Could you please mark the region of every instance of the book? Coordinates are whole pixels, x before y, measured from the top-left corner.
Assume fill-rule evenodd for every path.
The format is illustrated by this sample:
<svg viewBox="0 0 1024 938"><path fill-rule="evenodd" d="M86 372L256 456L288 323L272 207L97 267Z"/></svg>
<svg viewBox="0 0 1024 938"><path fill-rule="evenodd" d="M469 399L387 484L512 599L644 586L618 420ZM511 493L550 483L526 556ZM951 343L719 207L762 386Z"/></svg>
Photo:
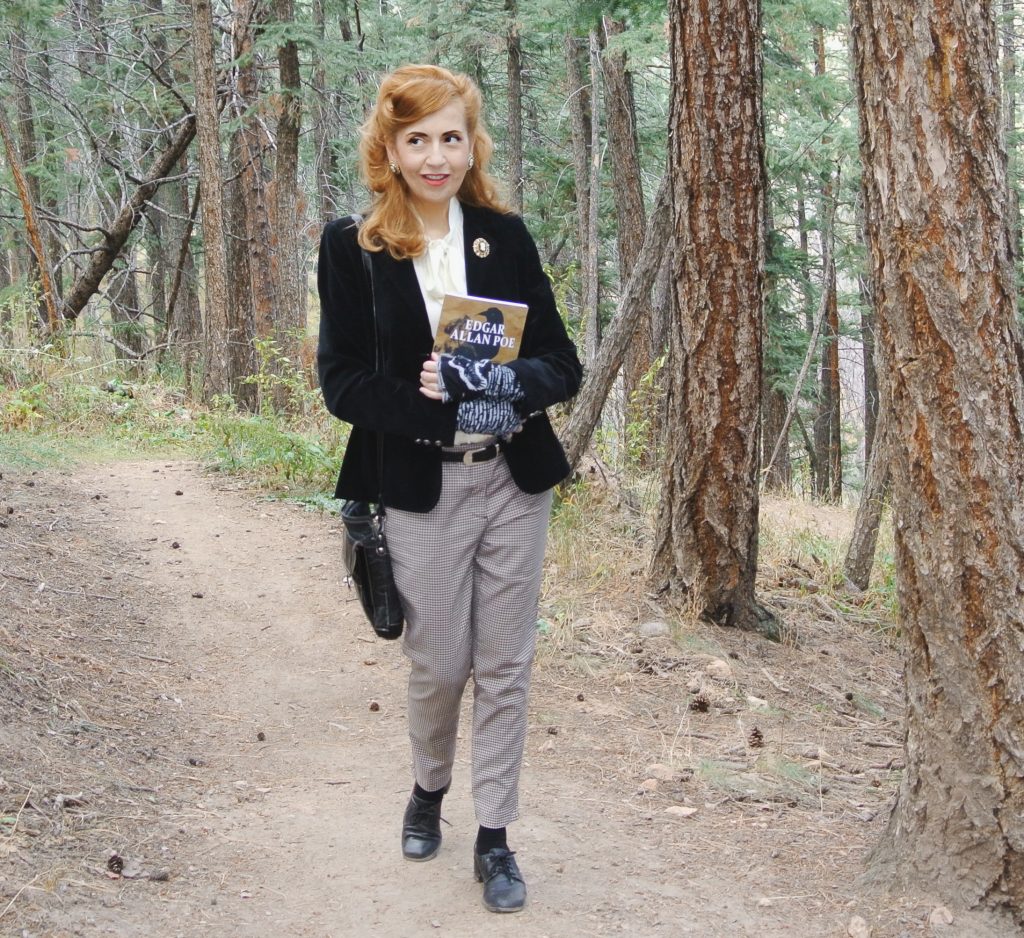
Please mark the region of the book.
<svg viewBox="0 0 1024 938"><path fill-rule="evenodd" d="M438 354L457 355L476 360L490 360L497 364L505 364L518 358L528 307L523 304L502 300L454 294L446 294L442 303L440 318L433 349Z"/></svg>

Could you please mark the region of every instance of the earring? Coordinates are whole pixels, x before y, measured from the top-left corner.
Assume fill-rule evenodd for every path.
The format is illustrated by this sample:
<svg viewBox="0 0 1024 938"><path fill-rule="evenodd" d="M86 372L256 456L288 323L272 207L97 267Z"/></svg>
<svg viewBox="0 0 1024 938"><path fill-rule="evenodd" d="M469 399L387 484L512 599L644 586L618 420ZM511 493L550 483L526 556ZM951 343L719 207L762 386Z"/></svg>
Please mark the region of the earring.
<svg viewBox="0 0 1024 938"><path fill-rule="evenodd" d="M468 167L471 171L475 164L475 159L473 153L470 153L468 160Z"/></svg>
<svg viewBox="0 0 1024 938"><path fill-rule="evenodd" d="M401 169L395 161L391 160L388 164L389 169L395 176L401 175Z"/></svg>

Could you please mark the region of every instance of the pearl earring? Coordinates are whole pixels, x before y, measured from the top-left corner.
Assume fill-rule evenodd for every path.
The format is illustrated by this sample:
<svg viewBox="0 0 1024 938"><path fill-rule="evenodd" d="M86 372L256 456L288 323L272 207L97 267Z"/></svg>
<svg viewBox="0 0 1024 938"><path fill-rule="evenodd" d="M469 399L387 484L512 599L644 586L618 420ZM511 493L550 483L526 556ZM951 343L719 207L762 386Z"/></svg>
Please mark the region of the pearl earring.
<svg viewBox="0 0 1024 938"><path fill-rule="evenodd" d="M401 171L399 166L395 161L391 160L388 164L390 171L395 175L401 175Z"/></svg>
<svg viewBox="0 0 1024 938"><path fill-rule="evenodd" d="M471 171L475 164L475 159L473 153L470 153L468 160L468 167Z"/></svg>

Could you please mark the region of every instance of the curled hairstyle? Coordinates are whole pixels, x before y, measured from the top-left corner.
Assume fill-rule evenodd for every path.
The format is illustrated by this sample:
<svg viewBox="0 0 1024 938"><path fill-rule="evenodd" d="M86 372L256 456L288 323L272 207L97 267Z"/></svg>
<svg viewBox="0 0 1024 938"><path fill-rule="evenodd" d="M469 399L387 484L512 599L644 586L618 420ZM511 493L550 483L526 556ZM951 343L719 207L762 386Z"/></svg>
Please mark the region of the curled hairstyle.
<svg viewBox="0 0 1024 938"><path fill-rule="evenodd" d="M397 259L419 256L427 247L421 223L412 207L405 180L390 171L387 145L394 142L403 129L457 100L464 103L467 129L471 138L474 167L468 171L457 194L460 201L468 205L490 208L503 213L510 210L499 195L497 182L486 170L493 151L493 143L481 117L482 100L479 88L468 76L430 65L406 65L385 76L381 84L375 106L362 127L359 149L361 175L372 194L372 204L358 235L360 245L370 251L386 250Z"/></svg>

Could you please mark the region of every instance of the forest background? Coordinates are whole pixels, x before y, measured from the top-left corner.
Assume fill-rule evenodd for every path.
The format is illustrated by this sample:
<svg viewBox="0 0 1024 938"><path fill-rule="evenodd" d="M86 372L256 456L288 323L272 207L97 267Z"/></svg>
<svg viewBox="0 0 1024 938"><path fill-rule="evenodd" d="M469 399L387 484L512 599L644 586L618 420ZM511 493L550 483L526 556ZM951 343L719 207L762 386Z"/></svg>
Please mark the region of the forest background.
<svg viewBox="0 0 1024 938"><path fill-rule="evenodd" d="M535 235L565 319L588 364L587 386L574 408L558 416L570 458L579 465L597 427L587 468L611 481L627 510L650 512L659 502L659 480L679 444L671 409L673 331L681 319L668 196L673 68L680 62L665 9L648 3L412 2L363 5L348 0L192 0L11 0L0 11L4 55L0 200L0 411L5 431L37 433L37 446L59 449L104 413L129 441L213 438L222 466L242 465L313 502L324 502L347 432L323 413L311 371L317 318L314 284L316 245L324 222L365 207L355 159L358 133L382 72L403 62L428 60L470 73L481 86L496 147L494 170ZM758 476L762 489L821 503L861 505L847 560L833 571L836 588L868 590L888 473L887 442L879 429L879 380L875 365L876 286L870 269L858 92L845 2L764 0L757 53L765 134L763 207L764 280ZM1006 215L1013 257L1019 260L1018 16L1014 0L1001 0L990 65L997 70L1009 185ZM872 585L893 604L893 556L885 555ZM675 584L682 576L656 549L655 576ZM993 899L1024 887L1012 864ZM601 356L613 336L623 351ZM765 619L763 631L778 638L777 624Z"/></svg>

